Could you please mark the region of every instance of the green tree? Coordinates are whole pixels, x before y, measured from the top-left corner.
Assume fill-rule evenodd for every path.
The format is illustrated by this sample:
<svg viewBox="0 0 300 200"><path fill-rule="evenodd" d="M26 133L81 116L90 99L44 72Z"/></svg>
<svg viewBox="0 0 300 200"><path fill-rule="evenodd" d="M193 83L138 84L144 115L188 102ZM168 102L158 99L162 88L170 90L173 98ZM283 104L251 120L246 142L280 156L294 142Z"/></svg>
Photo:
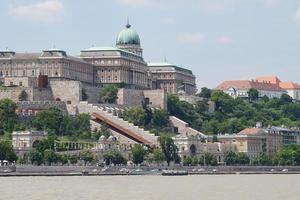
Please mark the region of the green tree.
<svg viewBox="0 0 300 200"><path fill-rule="evenodd" d="M111 130L110 130L108 125L106 123L102 123L100 129L100 135L103 135L107 138L112 135Z"/></svg>
<svg viewBox="0 0 300 200"><path fill-rule="evenodd" d="M254 101L258 100L259 96L259 91L257 89L251 88L250 88L247 93L248 93L248 97L250 101Z"/></svg>
<svg viewBox="0 0 300 200"><path fill-rule="evenodd" d="M44 157L44 162L48 164L49 165L51 165L53 163L57 163L58 161L58 156L53 150L47 149L44 151L43 159Z"/></svg>
<svg viewBox="0 0 300 200"><path fill-rule="evenodd" d="M94 155L91 151L87 150L88 151L82 151L80 154L80 159L84 161L85 165L88 163L92 162L94 159Z"/></svg>
<svg viewBox="0 0 300 200"><path fill-rule="evenodd" d="M168 126L169 120L169 116L167 111L158 109L155 109L152 115L152 126L154 126L156 128L160 128L166 126Z"/></svg>
<svg viewBox="0 0 300 200"><path fill-rule="evenodd" d="M75 127L78 131L79 132L84 132L84 131L88 132L92 131L90 129L90 115L85 113L81 113L83 114L79 114L76 119L76 127Z"/></svg>
<svg viewBox="0 0 300 200"><path fill-rule="evenodd" d="M68 157L68 161L69 160L71 164L76 164L78 161L78 157L75 155L71 155Z"/></svg>
<svg viewBox="0 0 300 200"><path fill-rule="evenodd" d="M132 147L131 151L132 155L132 159L133 163L138 164L139 164L143 163L145 155L146 155L146 151L143 147L142 145L136 144Z"/></svg>
<svg viewBox="0 0 300 200"><path fill-rule="evenodd" d="M29 152L28 157L32 164L39 165L41 165L43 162L43 157L42 153L36 150L37 149L33 149Z"/></svg>
<svg viewBox="0 0 300 200"><path fill-rule="evenodd" d="M285 145L287 146L283 146L276 154L274 159L274 163L280 165L295 165L299 166L300 164L300 145Z"/></svg>
<svg viewBox="0 0 300 200"><path fill-rule="evenodd" d="M60 155L58 155L58 162L62 164L63 165L67 164L68 163L68 159L69 159L68 155L64 154Z"/></svg>
<svg viewBox="0 0 300 200"><path fill-rule="evenodd" d="M106 165L114 164L115 165L126 164L127 161L126 160L120 152L117 152L110 151L106 152L103 156L103 160L104 159Z"/></svg>
<svg viewBox="0 0 300 200"><path fill-rule="evenodd" d="M293 120L299 120L300 118L300 104L298 103L289 103L291 104L287 104L282 106L282 110L285 116Z"/></svg>
<svg viewBox="0 0 300 200"><path fill-rule="evenodd" d="M48 138L36 141L33 146L37 151L43 154L44 154L45 149L46 150L50 150L54 149L55 137L54 137L50 135L49 137L48 135Z"/></svg>
<svg viewBox="0 0 300 200"><path fill-rule="evenodd" d="M228 151L224 153L224 161L226 164L227 165L235 165L237 162L237 154L235 152L231 151Z"/></svg>
<svg viewBox="0 0 300 200"><path fill-rule="evenodd" d="M3 133L3 131L12 132L16 123L16 114L17 104L12 101L8 99L2 99L4 100L0 100L0 133Z"/></svg>
<svg viewBox="0 0 300 200"><path fill-rule="evenodd" d="M269 156L264 153L259 154L257 157L254 158L252 163L255 165L264 166L272 166L273 164L273 162L272 157Z"/></svg>
<svg viewBox="0 0 300 200"><path fill-rule="evenodd" d="M4 160L8 160L6 161L13 162L17 160L17 158L16 153L15 153L12 145L10 141L2 140L0 140L0 161L2 162Z"/></svg>
<svg viewBox="0 0 300 200"><path fill-rule="evenodd" d="M40 111L42 112L37 113L33 120L33 125L36 129L41 130L46 130L50 133L53 133L59 135L62 133L63 127L64 116L62 111L60 109L56 108L49 108L51 109Z"/></svg>
<svg viewBox="0 0 300 200"><path fill-rule="evenodd" d="M161 149L159 148L155 149L154 148L153 155L153 159L157 164L162 163L165 159L165 157Z"/></svg>
<svg viewBox="0 0 300 200"><path fill-rule="evenodd" d="M192 161L193 161L192 157L188 156L184 158L182 164L185 166L191 166L192 165Z"/></svg>
<svg viewBox="0 0 300 200"><path fill-rule="evenodd" d="M133 107L125 111L123 115L124 115L124 119L132 123L137 126L144 126L145 124L146 118L146 114L145 110L141 107Z"/></svg>
<svg viewBox="0 0 300 200"><path fill-rule="evenodd" d="M242 165L249 165L250 163L250 159L247 154L239 152L239 153L236 154L236 160L237 164Z"/></svg>
<svg viewBox="0 0 300 200"><path fill-rule="evenodd" d="M280 98L280 101L282 105L287 104L289 104L293 102L293 98L287 94L282 94Z"/></svg>
<svg viewBox="0 0 300 200"><path fill-rule="evenodd" d="M19 101L27 101L28 99L28 95L26 91L24 90L22 90L18 97Z"/></svg>
<svg viewBox="0 0 300 200"><path fill-rule="evenodd" d="M118 97L117 95L119 87L118 86L118 85L113 84L109 84L105 86L101 89L100 96L101 97L100 101L104 103L108 103L112 104L117 102L116 101Z"/></svg>
<svg viewBox="0 0 300 200"><path fill-rule="evenodd" d="M171 137L165 135L160 137L160 145L166 161L169 167L171 161L176 161L178 158L179 157L177 153L178 150Z"/></svg>
<svg viewBox="0 0 300 200"><path fill-rule="evenodd" d="M217 164L217 160L215 156L211 153L209 152L205 152L204 155L202 155L199 159L199 164L201 165L216 166Z"/></svg>
<svg viewBox="0 0 300 200"><path fill-rule="evenodd" d="M211 97L212 91L212 90L205 87L202 87L201 90L201 92L197 95L204 98L208 98L207 99Z"/></svg>

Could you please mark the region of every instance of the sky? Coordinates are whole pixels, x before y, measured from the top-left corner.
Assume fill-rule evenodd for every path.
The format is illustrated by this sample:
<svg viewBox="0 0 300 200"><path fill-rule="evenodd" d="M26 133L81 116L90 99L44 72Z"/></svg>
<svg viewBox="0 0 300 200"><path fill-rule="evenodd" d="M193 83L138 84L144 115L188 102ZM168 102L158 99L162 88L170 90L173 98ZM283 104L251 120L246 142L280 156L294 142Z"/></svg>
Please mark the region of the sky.
<svg viewBox="0 0 300 200"><path fill-rule="evenodd" d="M186 68L191 69L197 78L197 88L206 87L214 88L224 80L252 79L258 76L276 75L282 80L300 82L300 0L84 0L0 0L0 49L8 48L17 52L37 52L54 47L66 50L69 55L78 56L81 50L94 46L113 46L120 31L125 27L128 15L132 26L139 34L144 52L144 59L148 62L160 62L166 60L170 63Z"/></svg>

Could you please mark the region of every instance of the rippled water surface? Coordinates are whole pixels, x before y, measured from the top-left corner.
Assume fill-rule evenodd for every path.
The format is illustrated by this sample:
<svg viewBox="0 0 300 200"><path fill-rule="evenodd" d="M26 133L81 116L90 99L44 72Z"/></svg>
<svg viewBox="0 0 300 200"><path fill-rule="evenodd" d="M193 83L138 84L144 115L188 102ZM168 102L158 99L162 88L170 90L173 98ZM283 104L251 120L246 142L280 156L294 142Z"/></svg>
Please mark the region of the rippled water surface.
<svg viewBox="0 0 300 200"><path fill-rule="evenodd" d="M97 199L106 200L115 200L119 199L126 200L135 200L139 199L144 200L231 200L300 200L300 175L216 175L212 176L206 175L204 176L164 177L160 176L119 176L85 177L5 177L0 178L0 199L17 200L25 199L26 200L54 200L58 199L67 200L77 200L81 199L86 200L93 200Z"/></svg>

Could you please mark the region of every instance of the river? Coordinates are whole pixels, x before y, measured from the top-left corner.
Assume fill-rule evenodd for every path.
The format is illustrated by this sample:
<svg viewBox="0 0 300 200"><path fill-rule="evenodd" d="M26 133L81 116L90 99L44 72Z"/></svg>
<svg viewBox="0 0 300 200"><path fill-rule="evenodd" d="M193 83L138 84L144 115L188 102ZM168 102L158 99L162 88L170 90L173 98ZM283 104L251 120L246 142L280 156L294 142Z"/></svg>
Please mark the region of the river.
<svg viewBox="0 0 300 200"><path fill-rule="evenodd" d="M193 176L172 177L154 176L96 176L74 177L0 177L0 200L82 200L94 200L98 199L105 200L183 200L300 200L300 175L197 175Z"/></svg>

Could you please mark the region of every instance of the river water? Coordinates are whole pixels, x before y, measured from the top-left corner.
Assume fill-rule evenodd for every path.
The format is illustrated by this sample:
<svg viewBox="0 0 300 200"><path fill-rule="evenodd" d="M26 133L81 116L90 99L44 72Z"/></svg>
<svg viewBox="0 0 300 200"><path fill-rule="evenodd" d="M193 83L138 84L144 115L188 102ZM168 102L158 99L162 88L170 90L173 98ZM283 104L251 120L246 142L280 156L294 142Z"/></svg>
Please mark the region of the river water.
<svg viewBox="0 0 300 200"><path fill-rule="evenodd" d="M143 200L300 200L300 175L202 175L198 176L169 177L155 176L127 176L67 177L0 177L0 200L83 200Z"/></svg>

